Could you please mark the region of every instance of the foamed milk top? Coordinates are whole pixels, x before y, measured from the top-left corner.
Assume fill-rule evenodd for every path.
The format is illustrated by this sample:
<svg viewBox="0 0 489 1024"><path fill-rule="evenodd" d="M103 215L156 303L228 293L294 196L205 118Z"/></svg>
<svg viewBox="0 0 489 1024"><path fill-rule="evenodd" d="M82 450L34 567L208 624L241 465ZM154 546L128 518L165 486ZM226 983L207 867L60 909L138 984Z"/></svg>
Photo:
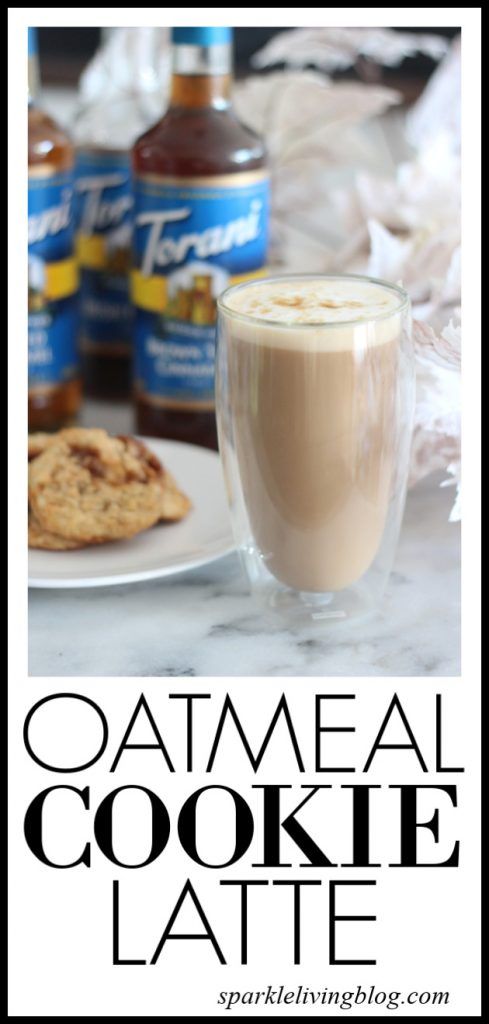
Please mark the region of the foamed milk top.
<svg viewBox="0 0 489 1024"><path fill-rule="evenodd" d="M325 350L351 348L357 344L382 344L394 339L400 333L400 308L403 304L402 296L396 291L370 281L352 278L285 278L271 281L258 281L229 291L221 301L221 308L252 319L239 321L235 327L236 336L256 343L308 349L318 347Z"/></svg>

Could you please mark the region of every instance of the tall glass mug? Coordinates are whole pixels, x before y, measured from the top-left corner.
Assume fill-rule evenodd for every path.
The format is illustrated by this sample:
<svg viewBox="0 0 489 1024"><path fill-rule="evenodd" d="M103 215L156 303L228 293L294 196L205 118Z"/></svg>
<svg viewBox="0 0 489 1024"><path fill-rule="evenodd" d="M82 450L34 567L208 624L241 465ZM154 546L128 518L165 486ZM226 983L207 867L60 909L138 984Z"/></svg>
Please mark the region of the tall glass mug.
<svg viewBox="0 0 489 1024"><path fill-rule="evenodd" d="M401 288L383 281L357 276L294 275L260 280L231 287L222 294L218 304L217 407L219 440L236 542L253 592L293 619L349 619L373 610L382 596L393 561L405 501L414 401L414 360L411 342L409 298Z"/></svg>

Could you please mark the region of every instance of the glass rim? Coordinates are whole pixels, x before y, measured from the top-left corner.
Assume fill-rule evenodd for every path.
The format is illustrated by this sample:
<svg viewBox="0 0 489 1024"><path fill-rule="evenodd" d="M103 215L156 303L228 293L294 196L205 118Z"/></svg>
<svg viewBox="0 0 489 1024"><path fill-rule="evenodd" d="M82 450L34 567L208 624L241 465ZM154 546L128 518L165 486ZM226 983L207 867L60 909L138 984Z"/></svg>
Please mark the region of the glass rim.
<svg viewBox="0 0 489 1024"><path fill-rule="evenodd" d="M380 278L359 274L291 273L282 275L276 274L269 276L250 279L227 287L220 295L217 300L217 307L219 312L232 317L239 321L255 324L268 325L272 327L278 327L285 330L336 329L346 326L357 326L388 319L409 309L410 305L410 299L408 293L401 286ZM240 312L226 305L225 298L232 292L262 284L301 280L348 280L361 281L382 286L387 290L396 293L400 300L398 306L387 312L374 315L363 319L355 318L348 320L334 321L286 322Z"/></svg>

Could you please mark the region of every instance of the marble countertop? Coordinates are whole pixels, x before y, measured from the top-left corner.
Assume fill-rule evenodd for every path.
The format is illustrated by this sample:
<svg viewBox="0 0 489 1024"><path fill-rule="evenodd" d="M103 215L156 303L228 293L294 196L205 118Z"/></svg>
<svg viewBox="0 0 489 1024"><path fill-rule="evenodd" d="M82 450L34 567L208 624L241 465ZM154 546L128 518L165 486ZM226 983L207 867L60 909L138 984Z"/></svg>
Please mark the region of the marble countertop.
<svg viewBox="0 0 489 1024"><path fill-rule="evenodd" d="M71 590L31 590L29 616L30 674L36 676L420 676L457 676L460 672L460 525L447 522L454 493L431 477L410 491L395 566L380 612L367 621L322 632L315 624L297 629L266 624L247 593L237 556L230 555L203 568L162 580L117 587ZM116 432L131 430L127 407L87 403L83 416L85 424L103 426Z"/></svg>

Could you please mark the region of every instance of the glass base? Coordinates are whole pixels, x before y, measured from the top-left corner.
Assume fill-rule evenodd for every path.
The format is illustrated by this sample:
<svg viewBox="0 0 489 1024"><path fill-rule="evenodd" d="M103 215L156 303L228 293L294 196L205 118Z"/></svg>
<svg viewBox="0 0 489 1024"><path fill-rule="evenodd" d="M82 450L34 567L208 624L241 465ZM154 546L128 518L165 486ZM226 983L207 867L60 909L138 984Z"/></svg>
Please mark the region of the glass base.
<svg viewBox="0 0 489 1024"><path fill-rule="evenodd" d="M297 591L284 587L277 583L252 588L253 595L271 612L291 625L309 623L324 627L336 627L341 624L362 620L375 613L378 607L378 597L360 583L342 591L325 593Z"/></svg>

